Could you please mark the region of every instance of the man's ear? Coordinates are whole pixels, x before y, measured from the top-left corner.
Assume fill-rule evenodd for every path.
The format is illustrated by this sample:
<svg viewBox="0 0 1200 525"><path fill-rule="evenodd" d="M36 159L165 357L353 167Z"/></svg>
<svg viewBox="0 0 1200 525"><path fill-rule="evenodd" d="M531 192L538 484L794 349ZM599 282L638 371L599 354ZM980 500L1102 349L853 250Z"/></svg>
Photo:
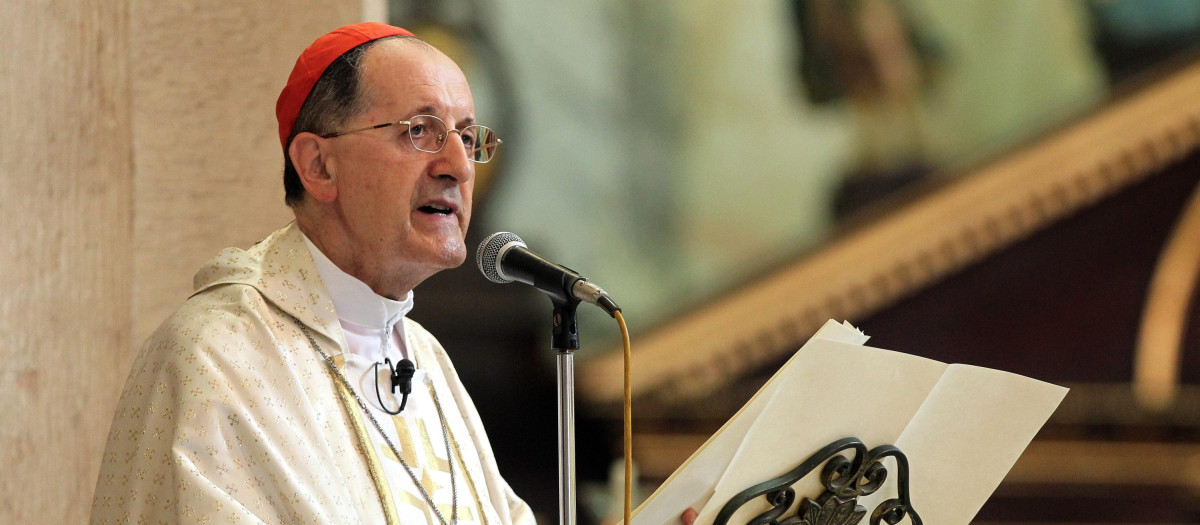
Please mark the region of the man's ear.
<svg viewBox="0 0 1200 525"><path fill-rule="evenodd" d="M296 135L293 139L289 148L288 153L306 191L317 201L327 203L336 200L337 196L336 176L329 167L328 150L328 143L314 133L304 132Z"/></svg>

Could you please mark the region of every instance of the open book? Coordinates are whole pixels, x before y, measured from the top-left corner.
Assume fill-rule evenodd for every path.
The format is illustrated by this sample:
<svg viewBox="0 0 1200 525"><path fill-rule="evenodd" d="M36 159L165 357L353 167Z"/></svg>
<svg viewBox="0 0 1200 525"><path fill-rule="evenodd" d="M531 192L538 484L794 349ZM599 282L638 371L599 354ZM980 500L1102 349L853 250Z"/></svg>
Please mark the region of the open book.
<svg viewBox="0 0 1200 525"><path fill-rule="evenodd" d="M675 524L688 506L700 512L696 525L709 525L728 500L746 488L788 472L824 446L843 437L859 437L868 448L886 444L896 445L908 457L911 503L926 524L943 525L968 524L1067 393L1068 389L1006 372L960 364L947 364L906 354L863 346L868 337L851 326L830 320L742 408L633 513L632 525ZM895 465L890 463L888 482L876 493L858 500L870 513L881 501L896 496ZM819 467L794 486L798 498L820 496ZM730 523L743 523L769 508L763 497L739 509Z"/></svg>

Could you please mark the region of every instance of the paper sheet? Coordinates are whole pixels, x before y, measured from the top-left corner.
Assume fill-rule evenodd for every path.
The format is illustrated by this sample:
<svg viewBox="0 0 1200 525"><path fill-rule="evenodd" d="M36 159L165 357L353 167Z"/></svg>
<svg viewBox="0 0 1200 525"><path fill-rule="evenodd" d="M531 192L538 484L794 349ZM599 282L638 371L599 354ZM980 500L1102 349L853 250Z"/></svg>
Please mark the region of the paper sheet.
<svg viewBox="0 0 1200 525"><path fill-rule="evenodd" d="M702 446L640 507L632 518L630 523L647 525L677 522L683 510L690 507L699 510L712 496L715 482L723 476L749 429L760 416L775 390L780 374L777 373L720 429ZM862 345L869 338L848 324L840 324L830 320L780 370L789 369L792 362L815 340L842 342L855 345Z"/></svg>
<svg viewBox="0 0 1200 525"><path fill-rule="evenodd" d="M633 515L633 525L676 524L684 508L698 509L697 525L709 525L726 501L746 488L786 473L823 446L843 437L858 437L870 448L882 444L896 444L909 459L912 503L925 523L968 524L1066 394L1067 389L1009 373L965 365L950 365L910 355L862 346L867 337L851 326L830 321L799 350L761 390L666 481ZM815 497L821 493L818 469L794 486L800 496ZM768 508L764 498L743 506L729 523L743 523ZM878 502L895 495L895 474L880 492L859 501L870 512ZM889 473L896 470L889 459Z"/></svg>

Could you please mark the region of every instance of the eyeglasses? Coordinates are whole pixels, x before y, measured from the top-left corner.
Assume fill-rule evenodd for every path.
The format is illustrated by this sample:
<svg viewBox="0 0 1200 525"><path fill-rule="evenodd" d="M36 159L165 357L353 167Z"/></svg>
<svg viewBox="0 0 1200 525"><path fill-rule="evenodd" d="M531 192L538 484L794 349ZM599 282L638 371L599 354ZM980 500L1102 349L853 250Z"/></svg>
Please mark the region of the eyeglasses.
<svg viewBox="0 0 1200 525"><path fill-rule="evenodd" d="M323 138L332 138L368 130L379 129L395 125L404 125L408 128L405 134L417 150L430 153L439 153L446 144L449 132L457 132L460 136L469 159L477 163L487 163L493 158L501 141L492 129L478 125L470 125L460 129L450 129L442 119L433 115L417 115L408 120L380 124L363 128L320 135Z"/></svg>

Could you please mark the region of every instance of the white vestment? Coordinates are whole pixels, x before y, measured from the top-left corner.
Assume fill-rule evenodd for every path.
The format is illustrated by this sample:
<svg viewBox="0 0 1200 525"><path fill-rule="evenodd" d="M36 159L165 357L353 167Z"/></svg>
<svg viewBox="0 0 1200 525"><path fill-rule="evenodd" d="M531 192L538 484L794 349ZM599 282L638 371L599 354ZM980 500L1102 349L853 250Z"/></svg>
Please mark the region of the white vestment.
<svg viewBox="0 0 1200 525"><path fill-rule="evenodd" d="M149 338L136 359L117 408L100 471L92 512L92 523L397 523L395 506L379 456L368 433L376 431L306 337L301 324L339 367L345 363L347 344L332 304L298 228L292 223L247 250L226 249L196 274L194 295ZM500 477L491 448L472 403L440 344L416 322L404 319L410 350L440 397L449 432L466 469L462 475L481 504L485 523L533 523L532 513Z"/></svg>

